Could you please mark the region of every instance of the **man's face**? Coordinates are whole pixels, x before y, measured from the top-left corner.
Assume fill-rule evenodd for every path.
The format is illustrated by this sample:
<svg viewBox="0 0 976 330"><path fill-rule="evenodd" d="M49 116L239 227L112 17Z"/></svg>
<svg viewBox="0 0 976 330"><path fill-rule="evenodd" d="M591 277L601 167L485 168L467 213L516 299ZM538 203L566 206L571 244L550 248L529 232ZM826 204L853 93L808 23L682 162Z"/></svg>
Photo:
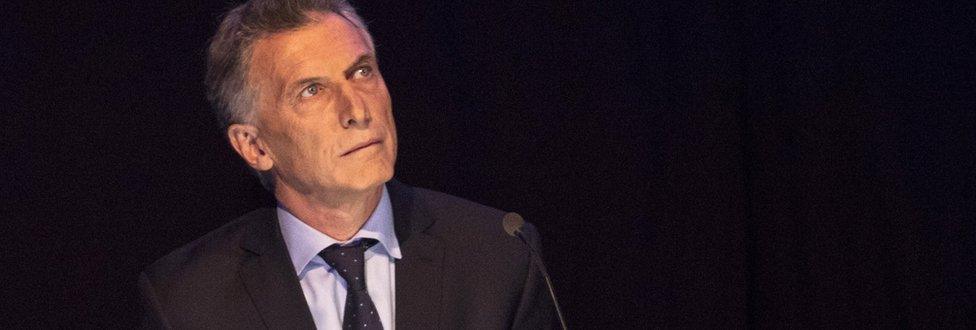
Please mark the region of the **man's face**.
<svg viewBox="0 0 976 330"><path fill-rule="evenodd" d="M303 195L363 191L376 187L392 178L397 148L397 143L390 96L378 68L375 55L365 32L341 16L334 14L311 14L314 21L301 28L268 36L254 42L249 80L256 91L258 137L264 142L280 190L284 184Z"/></svg>

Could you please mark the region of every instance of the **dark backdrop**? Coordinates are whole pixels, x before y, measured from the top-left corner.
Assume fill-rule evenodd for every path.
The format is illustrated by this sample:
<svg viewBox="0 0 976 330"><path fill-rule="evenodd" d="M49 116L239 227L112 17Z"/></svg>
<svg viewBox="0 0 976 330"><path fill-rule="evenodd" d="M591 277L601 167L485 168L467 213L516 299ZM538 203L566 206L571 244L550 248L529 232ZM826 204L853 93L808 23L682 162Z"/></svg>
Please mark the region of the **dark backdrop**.
<svg viewBox="0 0 976 330"><path fill-rule="evenodd" d="M931 5L697 1L606 2L467 1L463 2L357 1L377 41L382 70L392 94L401 145L396 177L409 184L440 190L521 214L540 228L550 272L572 328L715 327L976 326L976 271L974 70L976 13L972 4ZM138 271L167 252L256 207L274 204L223 141L203 94L204 49L221 15L232 4L222 1L77 1L62 3L7 3L0 51L3 61L3 240L4 279L4 323L13 326L130 327L138 321L135 281Z"/></svg>

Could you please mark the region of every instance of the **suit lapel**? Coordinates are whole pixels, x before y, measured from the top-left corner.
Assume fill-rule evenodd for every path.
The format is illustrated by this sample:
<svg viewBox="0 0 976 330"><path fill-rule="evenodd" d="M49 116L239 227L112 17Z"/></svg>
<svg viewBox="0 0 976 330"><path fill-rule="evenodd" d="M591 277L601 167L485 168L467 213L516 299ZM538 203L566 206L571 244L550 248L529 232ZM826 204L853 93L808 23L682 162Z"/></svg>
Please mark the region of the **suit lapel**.
<svg viewBox="0 0 976 330"><path fill-rule="evenodd" d="M441 277L444 251L441 241L436 237L426 233L425 230L433 224L433 219L427 215L412 189L394 180L387 184L394 212L394 225L402 256L396 263L395 278L395 316L396 327L403 329L440 328L440 324L443 297L442 292L443 279Z"/></svg>
<svg viewBox="0 0 976 330"><path fill-rule="evenodd" d="M396 327L403 329L426 328L439 328L443 303L442 280L444 250L440 239L425 232L434 222L425 211L412 188L391 179L387 186L389 191L394 214L394 227L403 258L397 261L395 275L396 308L395 313ZM240 276L266 328L311 329L315 326L283 240L272 208L266 216L251 222L241 247L251 254L242 262Z"/></svg>
<svg viewBox="0 0 976 330"><path fill-rule="evenodd" d="M241 247L251 254L242 261L240 276L248 292L266 327L273 329L314 329L315 326L296 275L292 267L273 209L268 216L252 222Z"/></svg>

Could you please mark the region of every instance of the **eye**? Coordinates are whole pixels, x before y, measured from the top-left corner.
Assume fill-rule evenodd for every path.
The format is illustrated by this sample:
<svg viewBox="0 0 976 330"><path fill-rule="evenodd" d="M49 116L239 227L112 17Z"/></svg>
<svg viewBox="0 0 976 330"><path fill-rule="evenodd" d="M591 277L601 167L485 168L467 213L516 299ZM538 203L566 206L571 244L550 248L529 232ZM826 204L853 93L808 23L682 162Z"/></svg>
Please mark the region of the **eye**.
<svg viewBox="0 0 976 330"><path fill-rule="evenodd" d="M353 72L353 76L356 78L367 78L371 76L373 71L373 68L369 66L364 66L359 68Z"/></svg>
<svg viewBox="0 0 976 330"><path fill-rule="evenodd" d="M312 97L313 96L320 92L321 86L318 84L313 84L303 89L301 93L301 97L306 98Z"/></svg>

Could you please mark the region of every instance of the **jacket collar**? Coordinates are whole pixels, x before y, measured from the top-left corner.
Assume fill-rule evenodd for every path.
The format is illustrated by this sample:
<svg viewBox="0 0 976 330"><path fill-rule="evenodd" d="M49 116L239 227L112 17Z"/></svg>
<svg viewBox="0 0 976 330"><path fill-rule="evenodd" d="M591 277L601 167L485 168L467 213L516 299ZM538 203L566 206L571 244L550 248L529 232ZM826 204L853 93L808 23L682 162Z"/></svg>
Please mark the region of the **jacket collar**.
<svg viewBox="0 0 976 330"><path fill-rule="evenodd" d="M396 261L395 282L395 319L397 328L440 328L442 304L443 266L444 251L442 240L428 231L436 220L428 213L428 207L417 190L392 179L387 185L394 216L394 229L403 258ZM297 276L284 243L274 209L262 209L244 216L248 225L241 247L249 253L242 262L240 275L253 303L260 314L267 328L288 328L295 329L315 327Z"/></svg>
<svg viewBox="0 0 976 330"><path fill-rule="evenodd" d="M392 180L387 185L394 211L395 231L401 248L402 258L396 262L395 315L397 328L442 328L441 324L443 273L444 273L443 262L444 253L442 240L428 231L436 221L428 211L428 206L416 189Z"/></svg>
<svg viewBox="0 0 976 330"><path fill-rule="evenodd" d="M256 308L267 328L312 329L315 325L308 308L296 274L291 264L278 224L277 217L273 209L262 209L244 216L253 218L247 220L248 225L242 245L243 249L249 252L242 261L239 274L252 302Z"/></svg>

